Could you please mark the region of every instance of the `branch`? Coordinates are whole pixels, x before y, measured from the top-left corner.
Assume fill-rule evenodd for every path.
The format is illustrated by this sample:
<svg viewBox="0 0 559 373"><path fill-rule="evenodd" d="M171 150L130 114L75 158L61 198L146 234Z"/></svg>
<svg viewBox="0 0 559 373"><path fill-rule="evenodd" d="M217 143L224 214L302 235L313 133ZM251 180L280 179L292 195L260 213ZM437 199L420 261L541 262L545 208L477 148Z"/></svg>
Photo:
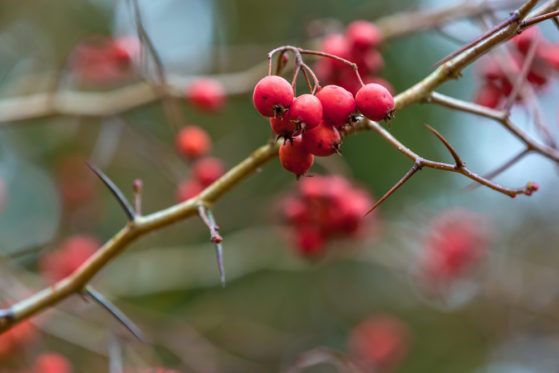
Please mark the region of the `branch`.
<svg viewBox="0 0 559 373"><path fill-rule="evenodd" d="M453 109L474 114L491 119L501 124L521 141L525 144L528 149L536 152L558 163L559 163L559 151L546 145L540 144L535 141L525 132L512 122L505 111L492 109L473 103L453 98L436 92L432 92L425 101L443 106Z"/></svg>
<svg viewBox="0 0 559 373"><path fill-rule="evenodd" d="M119 231L71 275L0 312L0 329L1 333L14 325L54 305L73 294L82 292L90 280L115 257L134 241L145 234L170 225L196 214L200 205L211 205L240 182L278 155L279 142L262 146L195 197L181 203L145 216L138 216ZM498 44L514 35L516 28L513 24L491 36L474 47L460 54L440 67L420 82L395 97L395 106L399 110L432 96L431 94L438 86L455 76L460 70ZM424 159L405 146L378 123L363 119L350 130L352 133L364 130L373 130L400 152L422 166L442 170L459 173L500 192L512 196L531 193L537 189L536 184L530 184L524 189L510 189L502 187L464 168L458 168L454 165ZM535 1L529 1L518 10L521 21L535 5ZM536 11L533 17L550 11L549 6L557 6L557 1L550 1ZM540 151L548 149L540 146ZM559 154L554 160L559 162Z"/></svg>

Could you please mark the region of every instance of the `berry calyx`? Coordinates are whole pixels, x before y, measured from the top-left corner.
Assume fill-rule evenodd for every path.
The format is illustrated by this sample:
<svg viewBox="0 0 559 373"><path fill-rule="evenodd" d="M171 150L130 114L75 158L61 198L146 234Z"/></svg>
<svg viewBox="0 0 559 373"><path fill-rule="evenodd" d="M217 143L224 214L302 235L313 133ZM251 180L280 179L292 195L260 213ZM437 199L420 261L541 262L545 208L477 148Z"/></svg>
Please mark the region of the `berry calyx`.
<svg viewBox="0 0 559 373"><path fill-rule="evenodd" d="M369 83L362 87L356 94L355 99L358 110L367 118L374 121L378 121L391 118L394 110L394 99L388 90L382 85L374 83Z"/></svg>
<svg viewBox="0 0 559 373"><path fill-rule="evenodd" d="M267 117L271 117L283 114L293 101L294 95L292 87L288 81L281 77L272 75L263 78L256 84L253 94L253 104L260 114Z"/></svg>
<svg viewBox="0 0 559 373"><path fill-rule="evenodd" d="M202 78L193 82L186 90L186 98L193 106L203 111L214 113L223 109L225 105L225 91L222 85L217 80L206 78Z"/></svg>
<svg viewBox="0 0 559 373"><path fill-rule="evenodd" d="M192 125L183 128L177 135L176 142L177 149L180 154L188 158L196 158L207 154L211 149L211 139L205 130L200 127Z"/></svg>
<svg viewBox="0 0 559 373"><path fill-rule="evenodd" d="M303 133L302 137L306 150L310 153L317 156L328 156L338 152L341 144L341 137L337 129L322 122L320 125Z"/></svg>
<svg viewBox="0 0 559 373"><path fill-rule="evenodd" d="M284 139L289 140L298 132L298 126L295 122L290 120L289 111L283 115L270 118L270 125L272 129L279 137L283 137Z"/></svg>
<svg viewBox="0 0 559 373"><path fill-rule="evenodd" d="M225 173L225 167L223 163L220 159L213 157L206 157L200 159L193 163L191 171L192 175L194 179L200 182L203 187L207 187L219 178Z"/></svg>
<svg viewBox="0 0 559 373"><path fill-rule="evenodd" d="M346 30L346 37L352 50L361 51L378 47L382 40L382 32L376 25L368 21L358 20L349 24Z"/></svg>
<svg viewBox="0 0 559 373"><path fill-rule="evenodd" d="M355 110L356 104L353 95L345 89L336 85L327 85L320 90L316 95L316 96L321 102L323 109L323 118L325 123L332 126L341 127L349 121L350 116Z"/></svg>
<svg viewBox="0 0 559 373"><path fill-rule="evenodd" d="M314 156L306 150L306 149L301 136L297 136L292 139L292 141L287 141L282 144L279 151L280 162L285 169L293 173L298 177L305 174L311 167L314 161Z"/></svg>
<svg viewBox="0 0 559 373"><path fill-rule="evenodd" d="M295 122L298 128L301 128L305 130L309 130L314 128L319 125L322 120L323 114L323 110L321 102L316 96L309 94L304 94L294 99L289 111L289 120Z"/></svg>

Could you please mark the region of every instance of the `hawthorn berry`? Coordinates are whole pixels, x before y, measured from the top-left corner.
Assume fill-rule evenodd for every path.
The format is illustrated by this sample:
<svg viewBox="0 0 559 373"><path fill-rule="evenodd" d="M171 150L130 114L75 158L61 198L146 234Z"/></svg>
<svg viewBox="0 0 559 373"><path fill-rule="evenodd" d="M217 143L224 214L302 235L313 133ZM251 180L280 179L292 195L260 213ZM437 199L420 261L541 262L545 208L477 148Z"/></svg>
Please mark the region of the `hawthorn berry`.
<svg viewBox="0 0 559 373"><path fill-rule="evenodd" d="M374 24L368 21L358 20L350 23L346 29L346 37L351 48L357 51L363 51L371 48L375 48L379 46L382 40L382 31Z"/></svg>
<svg viewBox="0 0 559 373"><path fill-rule="evenodd" d="M4 331L0 337L0 361L1 358L7 356L19 348L29 343L36 336L36 332L30 320L25 320L16 325L5 332Z"/></svg>
<svg viewBox="0 0 559 373"><path fill-rule="evenodd" d="M201 192L202 192L204 188L201 183L197 180L185 180L178 186L176 194L176 198L178 202L182 202L187 200L196 196Z"/></svg>
<svg viewBox="0 0 559 373"><path fill-rule="evenodd" d="M97 251L100 246L99 241L94 237L87 235L74 235L64 241L61 246L57 250L47 253L40 261L39 266L44 277L50 282L56 282L70 275L88 259L92 255Z"/></svg>
<svg viewBox="0 0 559 373"><path fill-rule="evenodd" d="M321 102L316 96L309 94L304 94L295 98L288 112L290 121L295 122L298 128L302 128L304 130L309 130L314 128L319 125L322 120L323 114L323 110Z"/></svg>
<svg viewBox="0 0 559 373"><path fill-rule="evenodd" d="M56 353L43 353L36 359L33 372L36 373L72 373L72 366L68 360L63 356Z"/></svg>
<svg viewBox="0 0 559 373"><path fill-rule="evenodd" d="M311 167L314 161L314 156L306 150L302 137L300 135L293 138L292 141L287 141L282 144L279 151L280 162L285 169L293 173L298 177L305 174Z"/></svg>
<svg viewBox="0 0 559 373"><path fill-rule="evenodd" d="M390 118L394 110L394 99L388 90L382 85L374 83L369 83L362 87L356 94L355 99L358 110L367 118L374 121L378 121Z"/></svg>
<svg viewBox="0 0 559 373"><path fill-rule="evenodd" d="M341 58L348 59L350 58L350 48L347 40L345 36L341 34L330 34L325 37L322 41L320 45L320 50L324 52ZM346 66L343 62L332 59L322 59L318 61L324 61L324 65L334 68L341 68Z"/></svg>
<svg viewBox="0 0 559 373"><path fill-rule="evenodd" d="M284 114L273 117L270 118L270 124L272 129L279 137L283 137L285 139L291 139L298 131L297 124L293 121L290 120L289 115L289 111Z"/></svg>
<svg viewBox="0 0 559 373"><path fill-rule="evenodd" d="M132 36L123 36L114 40L112 44L112 55L116 62L120 67L125 69L130 67L132 62L133 58L139 54L141 46L140 41L136 37Z"/></svg>
<svg viewBox="0 0 559 373"><path fill-rule="evenodd" d="M501 101L502 94L501 89L494 84L489 82L485 84L479 88L475 97L474 102L478 104L489 108L493 108L493 109L497 107Z"/></svg>
<svg viewBox="0 0 559 373"><path fill-rule="evenodd" d="M271 117L283 114L293 101L294 95L293 89L290 83L283 78L275 75L270 75L261 79L255 86L253 94L253 103L258 112L264 116Z"/></svg>
<svg viewBox="0 0 559 373"><path fill-rule="evenodd" d="M353 95L348 91L342 87L335 85L328 85L319 90L316 96L321 102L323 109L323 119L326 124L337 127L341 127L349 121L351 115L355 110L356 104Z"/></svg>
<svg viewBox="0 0 559 373"><path fill-rule="evenodd" d="M188 158L196 158L207 154L211 149L212 144L209 136L205 130L198 126L190 125L181 129L176 138L176 144L178 152L182 155Z"/></svg>
<svg viewBox="0 0 559 373"><path fill-rule="evenodd" d="M194 179L198 181L203 187L207 187L219 178L225 173L225 168L224 164L220 159L213 157L206 157L196 160L192 165L191 173Z"/></svg>
<svg viewBox="0 0 559 373"><path fill-rule="evenodd" d="M401 320L389 315L375 315L365 320L356 326L350 333L347 344L349 354L354 361L365 371L374 371L385 372L393 370L401 363L408 353L409 345L409 329Z"/></svg>
<svg viewBox="0 0 559 373"><path fill-rule="evenodd" d="M296 233L295 238L296 249L299 254L306 258L311 259L315 259L321 256L325 253L325 239L323 234L315 228L306 226L302 226Z"/></svg>
<svg viewBox="0 0 559 373"><path fill-rule="evenodd" d="M513 37L512 40L513 44L515 45L519 52L525 55L528 51L530 47L534 40L539 37L540 33L538 27L531 27L524 30L519 34Z"/></svg>
<svg viewBox="0 0 559 373"><path fill-rule="evenodd" d="M224 109L226 96L223 86L217 80L206 78L201 78L190 84L186 91L186 98L193 106L203 111L214 113Z"/></svg>
<svg viewBox="0 0 559 373"><path fill-rule="evenodd" d="M322 122L320 125L310 130L306 131L302 134L302 139L306 150L310 153L317 156L328 156L338 152L341 142L341 137L337 129Z"/></svg>

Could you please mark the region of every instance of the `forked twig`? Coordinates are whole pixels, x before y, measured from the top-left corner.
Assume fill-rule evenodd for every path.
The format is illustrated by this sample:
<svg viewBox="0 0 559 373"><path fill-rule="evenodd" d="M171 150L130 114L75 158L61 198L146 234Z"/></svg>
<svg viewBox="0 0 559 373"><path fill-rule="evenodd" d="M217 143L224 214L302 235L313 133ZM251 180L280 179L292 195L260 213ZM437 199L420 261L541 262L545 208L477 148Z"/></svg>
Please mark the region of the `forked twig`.
<svg viewBox="0 0 559 373"><path fill-rule="evenodd" d="M225 272L224 268L222 243L223 239L219 232L219 227L216 223L211 210L206 206L201 203L198 207L198 213L200 217L205 224L210 230L210 241L214 243L216 248L216 252L218 268L220 275L220 281L223 287L224 287L226 283Z"/></svg>

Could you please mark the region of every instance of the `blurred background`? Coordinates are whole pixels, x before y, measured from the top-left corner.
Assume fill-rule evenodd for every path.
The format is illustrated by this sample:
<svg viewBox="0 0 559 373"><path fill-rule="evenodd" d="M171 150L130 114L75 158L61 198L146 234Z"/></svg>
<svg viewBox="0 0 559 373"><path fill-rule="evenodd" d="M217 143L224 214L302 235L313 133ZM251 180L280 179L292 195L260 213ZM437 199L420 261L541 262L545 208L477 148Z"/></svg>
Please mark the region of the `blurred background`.
<svg viewBox="0 0 559 373"><path fill-rule="evenodd" d="M378 358L390 361L364 371L431 372L546 372L559 371L559 292L557 165L538 155L530 155L495 179L505 186L520 187L533 180L541 187L536 195L512 199L487 188L465 189L471 182L460 175L424 169L379 207L358 236L329 240L321 257L305 258L294 243L293 232L282 211L283 197L298 193L299 183L275 159L221 198L212 210L222 231L227 286L222 289L208 230L198 218L192 218L139 239L94 278L93 286L126 313L150 339L148 346L135 340L117 321L95 304L75 295L33 320L33 336L0 355L0 370L19 371L32 367L40 354L53 351L68 358L75 372L139 371L158 366L183 372L277 372L293 367L294 361L318 361L304 372L336 372L336 364L351 358L356 331L365 319L379 322L381 330L368 349L385 348ZM452 6L455 1L297 1L265 2L253 0L139 0L143 24L161 60L173 98L168 99L180 119L173 120L161 100L154 100L113 115L78 115L81 106L70 106L74 114L16 115L0 110L0 300L14 302L51 283L44 275L42 259L63 247L68 236L89 235L101 243L112 237L127 221L117 202L84 163L86 159L97 165L132 199L132 181L137 178L143 180L143 212L147 214L175 204L178 185L189 178L190 164L174 149L177 127L196 124L208 132L213 142L212 154L230 168L272 138L267 118L260 116L251 103L252 86L264 75L267 51L284 44L317 48L320 38L358 19L374 21L407 10ZM85 92L100 95L147 81L160 82L157 67L143 45L128 67L107 79L85 79L75 62L78 47L107 37L138 36L132 3L128 1L86 0L67 2L0 2L0 108L17 108L12 112L31 113L39 107L33 101L9 106L14 98L53 92ZM441 132L455 147L470 169L484 175L521 151L523 145L496 123L487 119L422 103L398 112L387 128L401 141L423 157L450 162L451 158L440 142L422 126L425 122ZM467 42L483 31L478 17L392 39L380 49L386 65L380 75L400 93L430 73L434 63L460 46L445 33ZM317 159L310 175L341 175L378 199L411 167L410 161L371 131L345 138L339 156ZM450 210L455 227L473 226L477 253L466 273L433 287L424 283L423 263L441 221ZM193 77L209 75L222 82L227 92L226 107L217 113L204 113L179 96ZM469 101L480 83L473 66L464 71L464 78L444 84L440 92ZM556 136L558 87L551 81L538 95L545 118ZM521 105L514 106L512 120L537 137L531 117ZM540 27L547 40L559 41L555 26L549 22ZM501 1L494 19L503 19L513 7L503 7Z"/></svg>

